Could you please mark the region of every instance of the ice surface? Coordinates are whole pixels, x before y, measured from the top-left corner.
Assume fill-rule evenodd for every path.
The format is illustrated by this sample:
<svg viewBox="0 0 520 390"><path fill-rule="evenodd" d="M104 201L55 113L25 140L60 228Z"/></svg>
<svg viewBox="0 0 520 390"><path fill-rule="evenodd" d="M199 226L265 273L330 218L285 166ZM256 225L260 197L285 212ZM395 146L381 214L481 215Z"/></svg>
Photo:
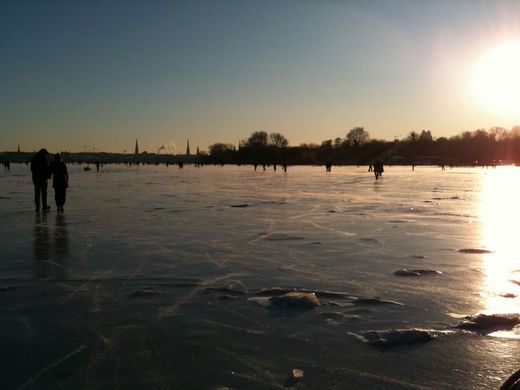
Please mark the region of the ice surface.
<svg viewBox="0 0 520 390"><path fill-rule="evenodd" d="M382 388L386 389L495 388L520 366L518 330L500 333L500 337L459 330L431 342L397 346L381 352L349 335L396 329L452 330L465 315L518 313L520 300L518 238L520 170L509 167L493 169L461 168L445 171L432 167L385 167L385 176L378 181L362 167L333 167L331 174L322 167L289 167L288 172L253 171L252 167L131 167L106 165L100 173L69 164L70 184L64 214L34 212L31 180L28 166L13 164L9 172L0 172L0 311L2 363L0 388L249 389L281 389L295 366L306 374L295 386L300 389ZM294 290L316 293L321 305L306 311L258 304L251 298L268 298ZM394 275L395 270L439 270L441 274L407 279ZM373 305L378 301L403 303Z"/></svg>

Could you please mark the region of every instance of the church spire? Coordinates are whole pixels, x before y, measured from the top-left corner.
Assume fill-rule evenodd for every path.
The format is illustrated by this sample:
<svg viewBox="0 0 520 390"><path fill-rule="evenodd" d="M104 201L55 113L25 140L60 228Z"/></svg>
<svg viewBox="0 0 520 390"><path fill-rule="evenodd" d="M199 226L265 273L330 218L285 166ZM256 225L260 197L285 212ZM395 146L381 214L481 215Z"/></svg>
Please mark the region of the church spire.
<svg viewBox="0 0 520 390"><path fill-rule="evenodd" d="M138 155L139 153L138 141L136 137L135 152L135 154Z"/></svg>
<svg viewBox="0 0 520 390"><path fill-rule="evenodd" d="M186 155L189 156L190 156L190 152L189 139L187 141Z"/></svg>

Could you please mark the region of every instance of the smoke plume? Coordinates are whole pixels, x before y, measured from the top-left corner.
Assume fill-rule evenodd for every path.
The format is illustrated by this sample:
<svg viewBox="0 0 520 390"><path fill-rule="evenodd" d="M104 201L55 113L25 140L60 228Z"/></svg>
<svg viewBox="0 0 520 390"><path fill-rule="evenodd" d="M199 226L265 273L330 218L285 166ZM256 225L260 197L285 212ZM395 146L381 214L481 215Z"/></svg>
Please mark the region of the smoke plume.
<svg viewBox="0 0 520 390"><path fill-rule="evenodd" d="M158 153L161 150L168 149L175 150L177 148L175 142L174 142L170 140L169 142L158 147Z"/></svg>

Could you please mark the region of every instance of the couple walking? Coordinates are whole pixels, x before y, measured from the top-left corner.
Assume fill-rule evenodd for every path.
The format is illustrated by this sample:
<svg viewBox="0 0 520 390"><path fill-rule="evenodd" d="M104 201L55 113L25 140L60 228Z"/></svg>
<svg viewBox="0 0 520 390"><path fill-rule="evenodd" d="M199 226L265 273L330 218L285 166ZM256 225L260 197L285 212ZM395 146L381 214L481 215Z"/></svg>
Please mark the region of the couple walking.
<svg viewBox="0 0 520 390"><path fill-rule="evenodd" d="M63 207L65 203L66 193L66 189L68 186L68 172L65 163L63 162L59 153L54 154L54 159L49 166L47 158L48 152L46 149L42 149L32 158L31 165L32 179L34 186L36 211L40 211L40 198L41 200L41 206L44 211L51 209L47 202L47 180L53 177L53 187L55 191L55 200L58 211L63 211Z"/></svg>

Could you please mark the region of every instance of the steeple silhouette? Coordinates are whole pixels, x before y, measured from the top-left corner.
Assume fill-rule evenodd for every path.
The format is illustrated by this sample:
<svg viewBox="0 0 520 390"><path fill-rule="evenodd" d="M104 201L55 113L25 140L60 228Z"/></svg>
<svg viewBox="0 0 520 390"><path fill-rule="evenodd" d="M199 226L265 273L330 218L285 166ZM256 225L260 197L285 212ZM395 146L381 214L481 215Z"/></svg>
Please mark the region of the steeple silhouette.
<svg viewBox="0 0 520 390"><path fill-rule="evenodd" d="M138 141L136 137L135 152L136 155L140 153L139 152Z"/></svg>
<svg viewBox="0 0 520 390"><path fill-rule="evenodd" d="M20 152L20 145L18 144L17 152Z"/></svg>
<svg viewBox="0 0 520 390"><path fill-rule="evenodd" d="M189 156L190 156L190 152L189 139L187 141L186 155Z"/></svg>

